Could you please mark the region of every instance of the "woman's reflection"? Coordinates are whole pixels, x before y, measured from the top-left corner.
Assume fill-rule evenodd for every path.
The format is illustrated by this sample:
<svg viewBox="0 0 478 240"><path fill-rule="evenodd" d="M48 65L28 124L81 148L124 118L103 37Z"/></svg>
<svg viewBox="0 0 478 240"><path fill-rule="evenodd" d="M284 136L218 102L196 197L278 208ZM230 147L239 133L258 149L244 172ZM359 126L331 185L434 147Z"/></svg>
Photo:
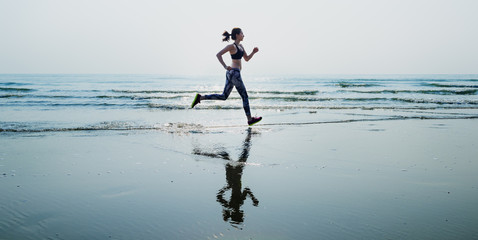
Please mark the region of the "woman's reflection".
<svg viewBox="0 0 478 240"><path fill-rule="evenodd" d="M236 227L244 222L244 213L241 208L247 198L250 197L254 206L258 206L259 201L248 187L242 189L242 184L241 180L243 169L248 158L251 145L251 137L252 133L251 128L248 128L246 137L243 143L242 151L238 160L234 161L230 158L229 154L223 150L220 150L212 153L204 152L197 148L193 150L194 155L199 155L229 160L225 167L226 171L226 178L227 184L217 192L217 200L223 207L223 217L224 221L229 222ZM226 199L225 195L228 190L231 190L230 199Z"/></svg>

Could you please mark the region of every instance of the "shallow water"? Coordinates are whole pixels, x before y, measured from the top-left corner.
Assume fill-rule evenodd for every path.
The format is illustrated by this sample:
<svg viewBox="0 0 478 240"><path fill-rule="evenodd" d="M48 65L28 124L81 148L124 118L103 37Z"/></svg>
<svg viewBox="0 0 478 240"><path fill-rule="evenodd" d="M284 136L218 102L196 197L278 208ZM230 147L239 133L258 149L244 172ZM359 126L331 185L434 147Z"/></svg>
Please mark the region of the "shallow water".
<svg viewBox="0 0 478 240"><path fill-rule="evenodd" d="M478 222L478 213L474 205L478 200L477 123L476 94L471 94L477 83L476 76L457 76L442 78L381 77L369 78L252 78L247 84L250 93L252 110L265 118L260 124L247 128L237 95L225 102L200 103L197 109L187 109L196 89L210 91L222 89L220 78L205 79L128 75L1 75L1 95L26 95L21 97L8 96L0 98L0 230L0 239L445 239L475 239L478 235L474 222ZM298 98L320 98L327 94L341 100L307 101ZM368 101L377 91L382 91L378 100ZM384 98L409 98L415 101L397 101ZM173 104L171 108L154 106ZM130 98L134 95L141 95L142 99ZM449 101L441 105L436 101Z"/></svg>
<svg viewBox="0 0 478 240"><path fill-rule="evenodd" d="M474 225L478 215L474 205L478 199L476 171L478 164L475 160L478 131L474 120L411 120L328 124L307 126L287 126L244 128L228 128L213 132L184 133L156 131L118 131L100 134L87 131L4 135L0 140L1 202L0 236L5 239L152 239L358 239L474 239L478 233Z"/></svg>

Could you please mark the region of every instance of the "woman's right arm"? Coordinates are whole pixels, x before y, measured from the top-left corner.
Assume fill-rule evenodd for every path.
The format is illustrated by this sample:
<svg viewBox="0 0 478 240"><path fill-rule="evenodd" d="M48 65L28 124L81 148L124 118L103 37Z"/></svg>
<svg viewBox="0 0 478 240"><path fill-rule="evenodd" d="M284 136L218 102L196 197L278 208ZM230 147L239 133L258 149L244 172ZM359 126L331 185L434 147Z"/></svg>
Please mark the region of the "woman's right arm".
<svg viewBox="0 0 478 240"><path fill-rule="evenodd" d="M229 44L231 45L228 45L223 49L216 54L216 56L221 64L226 70L230 70L231 68L231 67L226 65L222 57L222 55L226 53L227 52L231 51L231 48L233 48L233 44Z"/></svg>

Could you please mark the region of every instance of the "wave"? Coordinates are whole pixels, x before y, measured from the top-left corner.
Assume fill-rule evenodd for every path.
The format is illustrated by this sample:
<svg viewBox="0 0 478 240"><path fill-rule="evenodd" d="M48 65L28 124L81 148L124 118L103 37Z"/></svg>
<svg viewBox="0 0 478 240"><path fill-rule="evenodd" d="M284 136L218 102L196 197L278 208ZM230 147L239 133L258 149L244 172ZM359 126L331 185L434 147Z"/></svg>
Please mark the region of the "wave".
<svg viewBox="0 0 478 240"><path fill-rule="evenodd" d="M195 93L198 91L188 90L119 90L113 89L112 92L121 93L144 93L148 94L159 93L170 93L175 94L188 93L193 94L191 93Z"/></svg>
<svg viewBox="0 0 478 240"><path fill-rule="evenodd" d="M10 128L0 128L0 133L31 133L54 132L67 132L90 131L130 131L153 130L157 130L171 132L184 132L197 133L205 128L202 124L188 123L172 123L160 124L142 125L138 125L133 122L111 121L113 122L102 122L98 124L85 126L72 127L54 128L56 127L48 128L30 128L24 124L19 124L17 127L15 123L8 124L13 126Z"/></svg>
<svg viewBox="0 0 478 240"><path fill-rule="evenodd" d="M468 89L464 90L380 90L370 91L348 90L342 90L338 92L352 92L356 93L373 94L399 94L403 93L416 94L422 94L443 95L475 95L478 93L478 89Z"/></svg>
<svg viewBox="0 0 478 240"><path fill-rule="evenodd" d="M373 90L369 91L365 90L337 90L337 92L346 93L346 92L365 93L374 93L378 94L383 93L392 93L396 94L403 93L421 93L425 94L446 95L473 95L478 93L478 89L447 90L439 89L441 90L396 90L384 89L382 90ZM261 94L282 95L316 95L321 92L318 90L312 90L290 91L267 91L255 90L251 90L247 92L250 94L263 95ZM195 93L198 91L182 91L160 90L138 91L125 90L117 91L113 90L113 92L130 93L142 93L151 94L155 93L176 94L185 94L182 96L189 96L193 93ZM456 87L460 86L460 88L466 88L470 86L456 85ZM471 86L473 88L478 88L478 86ZM357 85L356 83L352 85ZM447 86L452 86L451 84Z"/></svg>
<svg viewBox="0 0 478 240"><path fill-rule="evenodd" d="M26 83L9 82L0 82L0 85L7 86L18 85L16 86L29 85L31 84Z"/></svg>
<svg viewBox="0 0 478 240"><path fill-rule="evenodd" d="M159 99L180 99L186 96L127 96L123 95L115 96L103 95L101 96L97 96L94 98L107 99L123 99L140 100Z"/></svg>
<svg viewBox="0 0 478 240"><path fill-rule="evenodd" d="M118 93L139 94L137 93L152 94L158 93L173 94L193 94L199 92L195 90L119 90L113 89L112 92ZM300 95L315 95L320 91L316 90L312 90L290 91L270 91L250 90L252 91L248 91L248 93L255 94L281 94Z"/></svg>
<svg viewBox="0 0 478 240"><path fill-rule="evenodd" d="M396 117L377 118L373 119L348 119L344 120L326 121L299 122L288 122L280 123L260 124L266 126L273 126L294 125L298 126L303 125L309 125L332 124L349 123L358 122L369 122L386 121L409 120L447 120L470 119L478 119L478 116L452 116L440 117L418 116L400 116Z"/></svg>
<svg viewBox="0 0 478 240"><path fill-rule="evenodd" d="M4 87L0 87L0 91L7 92L30 92L35 91L34 89L26 88L20 88Z"/></svg>
<svg viewBox="0 0 478 240"><path fill-rule="evenodd" d="M441 88L478 88L478 85L469 85L455 84L437 83L424 83L421 85L427 86Z"/></svg>
<svg viewBox="0 0 478 240"><path fill-rule="evenodd" d="M447 105L478 105L478 101L470 100L448 100L428 99L416 99L396 98L391 98L390 100L408 103L430 104Z"/></svg>
<svg viewBox="0 0 478 240"><path fill-rule="evenodd" d="M117 95L116 96L110 95L89 96L85 96L77 95L79 96L65 95L31 95L9 94L2 94L4 95L0 95L0 98L21 98L44 99L124 99L137 100L160 99L179 99L185 97L191 97L189 96L139 96Z"/></svg>
<svg viewBox="0 0 478 240"><path fill-rule="evenodd" d="M268 94L281 95L285 94L290 95L315 95L319 93L319 91L317 90L313 90L295 91L256 91L252 90L254 91L249 91L249 93L254 94Z"/></svg>
<svg viewBox="0 0 478 240"><path fill-rule="evenodd" d="M108 103L104 102L92 103L58 103L46 101L28 101L30 102L26 102L4 103L6 104L0 103L0 106L13 106L36 107L42 107L43 111L45 109L51 108L74 107L97 107L104 108L102 107L115 108L121 108L125 107L130 108L142 108L147 107L147 104L129 103Z"/></svg>
<svg viewBox="0 0 478 240"><path fill-rule="evenodd" d="M76 96L66 95L28 95L22 94L24 95L16 94L3 94L5 95L0 95L0 98L23 98L42 99L83 99L87 97Z"/></svg>
<svg viewBox="0 0 478 240"><path fill-rule="evenodd" d="M26 96L26 95L10 94L3 94L5 95L0 95L0 98L21 98Z"/></svg>
<svg viewBox="0 0 478 240"><path fill-rule="evenodd" d="M337 83L337 85L343 88L350 88L359 87L363 88L368 87L374 87L381 86L380 84L368 83L356 83L344 82L341 82Z"/></svg>
<svg viewBox="0 0 478 240"><path fill-rule="evenodd" d="M270 100L288 102L360 102L358 103L366 102L397 102L410 103L431 104L435 104L444 105L448 104L453 105L459 104L460 105L464 104L473 105L478 105L478 100L468 100L450 99L446 100L434 99L405 98L401 98L371 97L362 97L340 98L331 97L329 98L315 98L307 97L309 98L297 97L252 97L249 99Z"/></svg>
<svg viewBox="0 0 478 240"><path fill-rule="evenodd" d="M159 130L159 128L153 127L142 126L136 127L130 126L132 127L124 127L116 126L112 127L108 126L84 126L86 127L82 127L60 128L53 128L31 129L6 129L0 128L0 132L23 133L27 133L50 132L64 132L87 131L105 131L107 130L112 131L116 131L139 130Z"/></svg>
<svg viewBox="0 0 478 240"><path fill-rule="evenodd" d="M418 106L404 106L370 105L351 106L337 105L328 106L306 105L254 105L253 108L259 110L290 110L299 109L322 110L352 110L356 109L369 110L379 110L377 109L386 110L428 110L445 109L449 110L458 109L478 109L478 107L458 105ZM202 105L195 107L195 110L239 110L243 109L242 105ZM169 110L185 110L190 109L190 105L179 105L157 104L145 104L150 108L154 109Z"/></svg>
<svg viewBox="0 0 478 240"><path fill-rule="evenodd" d="M207 126L195 123L173 123L142 125L137 125L133 123L116 121L118 122L104 122L94 125L74 127L54 128L29 128L25 126L14 128L0 128L0 133L35 133L58 132L81 132L108 131L161 131L171 133L205 133L210 132L215 129L224 128L246 127L246 125L219 125ZM282 122L264 123L257 126L291 126L310 125L333 124L339 124L359 122L395 121L404 120L451 120L478 119L478 115L459 115L455 116L395 116L376 118L363 118L355 119L333 120L318 121L296 122Z"/></svg>
<svg viewBox="0 0 478 240"><path fill-rule="evenodd" d="M476 108L478 105L478 100L462 99L427 99L423 98L371 97L337 98L332 97L328 98L298 97L250 97L254 108L269 109L304 109L352 107L353 108L357 106L374 108L377 107L387 106L391 109L403 107L411 107L436 108L437 106L450 106L450 108ZM66 96L57 96L57 98L63 98L67 100L56 100L42 99L25 101L21 100L9 102L0 103L0 106L59 107L99 107L122 108L150 108L168 110L184 110L190 107L189 101L182 101L165 102L157 101L159 102L144 101L147 100L167 100L182 99L183 97L173 96L175 97L116 97L108 98L103 101L99 100L79 101L73 100L69 102L70 97ZM223 110L242 109L242 104L235 104L225 103L221 101L211 102L205 104L199 105L197 109ZM24 99L26 96L18 95L0 95L0 99L4 98L9 99ZM237 101L241 99L238 97L231 97L230 100ZM120 99L124 98L129 100L123 100L113 101L118 98ZM106 99L102 97L99 99Z"/></svg>

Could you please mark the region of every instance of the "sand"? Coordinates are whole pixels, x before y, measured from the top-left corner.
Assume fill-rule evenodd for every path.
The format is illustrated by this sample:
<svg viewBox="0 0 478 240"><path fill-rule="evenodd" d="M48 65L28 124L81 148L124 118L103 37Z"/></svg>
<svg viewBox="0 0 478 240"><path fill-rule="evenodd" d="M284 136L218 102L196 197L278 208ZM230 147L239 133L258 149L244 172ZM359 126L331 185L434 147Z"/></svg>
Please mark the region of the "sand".
<svg viewBox="0 0 478 240"><path fill-rule="evenodd" d="M476 206L478 199L478 146L478 127L475 119L445 120L413 120L371 121L298 125L268 125L224 127L199 126L191 124L172 124L159 130L109 131L80 131L33 133L1 133L0 138L0 239L478 239L478 210Z"/></svg>

